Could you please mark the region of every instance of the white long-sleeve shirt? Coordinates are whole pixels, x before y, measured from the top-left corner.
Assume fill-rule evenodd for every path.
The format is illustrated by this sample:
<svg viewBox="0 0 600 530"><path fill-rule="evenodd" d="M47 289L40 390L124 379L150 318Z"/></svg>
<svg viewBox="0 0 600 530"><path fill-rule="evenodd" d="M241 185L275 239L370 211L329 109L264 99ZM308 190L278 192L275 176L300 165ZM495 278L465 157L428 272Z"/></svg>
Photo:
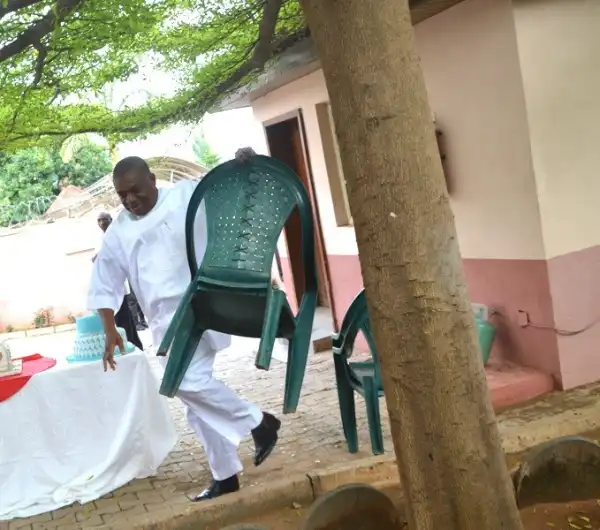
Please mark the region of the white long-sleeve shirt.
<svg viewBox="0 0 600 530"><path fill-rule="evenodd" d="M149 324L155 345L159 345L185 291L191 280L185 245L185 222L187 207L197 182L181 181L172 187L160 189L157 203L150 213L143 217L138 218L126 211L121 212L107 231L94 264L88 295L88 308L92 310L107 308L118 311L125 293L125 283L128 279ZM197 215L195 228L197 261L201 263L206 247L206 222L204 208L200 207ZM218 351L230 345L231 337L214 331L207 331L205 335L211 348Z"/></svg>

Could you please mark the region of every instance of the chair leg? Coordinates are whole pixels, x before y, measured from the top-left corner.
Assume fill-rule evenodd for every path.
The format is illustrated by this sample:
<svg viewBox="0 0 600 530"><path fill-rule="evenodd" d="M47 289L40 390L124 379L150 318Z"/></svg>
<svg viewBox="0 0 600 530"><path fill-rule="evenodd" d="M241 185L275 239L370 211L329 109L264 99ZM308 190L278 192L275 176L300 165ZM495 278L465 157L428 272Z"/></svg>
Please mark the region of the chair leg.
<svg viewBox="0 0 600 530"><path fill-rule="evenodd" d="M375 385L375 379L372 377L364 377L363 382L365 393L365 397L367 416L373 455L384 454L384 449L383 437L382 433L380 412L378 391Z"/></svg>
<svg viewBox="0 0 600 530"><path fill-rule="evenodd" d="M308 340L304 337L298 337L298 333L295 338L289 341L284 394L284 401L283 414L295 413L298 405L309 354L313 352L313 349L309 335Z"/></svg>
<svg viewBox="0 0 600 530"><path fill-rule="evenodd" d="M334 362L339 403L342 425L349 452L356 453L359 448L355 407L355 394L352 387L347 380L345 364L346 360L339 355L334 355Z"/></svg>
<svg viewBox="0 0 600 530"><path fill-rule="evenodd" d="M195 283L191 281L182 298L159 346L157 350L157 356L166 356L175 338L180 332L181 327L189 325L188 313L190 310L191 301L195 291Z"/></svg>
<svg viewBox="0 0 600 530"><path fill-rule="evenodd" d="M269 370L274 346L277 335L282 308L286 299L285 293L280 290L271 288L268 295L265 317L264 318L261 338L255 362L255 368L262 370Z"/></svg>
<svg viewBox="0 0 600 530"><path fill-rule="evenodd" d="M194 355L205 330L197 328L194 324L194 318L193 311L190 306L187 312L191 314L186 315L183 330L175 337L169 355L159 393L172 398L176 394Z"/></svg>
<svg viewBox="0 0 600 530"><path fill-rule="evenodd" d="M313 351L312 342L312 329L316 305L316 293L307 293L303 298L296 320L296 330L293 337L289 342L288 359L287 365L284 398L284 414L296 412L306 369L309 353Z"/></svg>

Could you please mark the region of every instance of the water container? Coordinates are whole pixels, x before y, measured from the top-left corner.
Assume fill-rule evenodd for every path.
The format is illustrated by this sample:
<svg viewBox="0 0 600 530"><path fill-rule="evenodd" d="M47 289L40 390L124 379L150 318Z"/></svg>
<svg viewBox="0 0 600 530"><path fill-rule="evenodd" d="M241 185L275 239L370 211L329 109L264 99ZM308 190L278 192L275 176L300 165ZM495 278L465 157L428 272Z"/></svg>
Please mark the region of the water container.
<svg viewBox="0 0 600 530"><path fill-rule="evenodd" d="M476 323L477 329L480 348L484 365L486 365L489 360L490 354L496 334L496 327L488 321L476 319Z"/></svg>

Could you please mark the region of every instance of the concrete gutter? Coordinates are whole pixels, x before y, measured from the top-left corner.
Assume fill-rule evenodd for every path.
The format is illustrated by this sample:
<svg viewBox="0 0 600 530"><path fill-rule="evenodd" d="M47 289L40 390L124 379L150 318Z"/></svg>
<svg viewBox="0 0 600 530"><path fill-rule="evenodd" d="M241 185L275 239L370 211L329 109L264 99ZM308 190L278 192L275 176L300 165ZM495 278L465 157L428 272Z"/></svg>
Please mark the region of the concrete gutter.
<svg viewBox="0 0 600 530"><path fill-rule="evenodd" d="M129 522L110 527L116 530L202 530L222 527L244 521L276 510L293 507L300 508L310 506L317 497L344 484L353 483L365 483L385 487L399 482L394 456L376 456L334 466L325 470L292 477L257 488L242 489L238 494L225 496L221 499L198 504L192 504L182 513L168 516L158 521L155 515L136 517L134 526Z"/></svg>
<svg viewBox="0 0 600 530"><path fill-rule="evenodd" d="M252 519L273 511L291 507L300 508L309 506L317 497L344 484L359 483L374 485L382 489L398 488L400 482L394 456L390 454L366 458L336 465L320 471L310 472L263 486L243 489L239 494L224 497L217 500L189 506L184 512L177 514L165 511L164 517L160 519L154 514L112 527L116 530L212 530ZM600 427L600 383L568 392L555 393L523 407L508 410L497 416L509 467L513 468L524 451L554 438L590 433Z"/></svg>

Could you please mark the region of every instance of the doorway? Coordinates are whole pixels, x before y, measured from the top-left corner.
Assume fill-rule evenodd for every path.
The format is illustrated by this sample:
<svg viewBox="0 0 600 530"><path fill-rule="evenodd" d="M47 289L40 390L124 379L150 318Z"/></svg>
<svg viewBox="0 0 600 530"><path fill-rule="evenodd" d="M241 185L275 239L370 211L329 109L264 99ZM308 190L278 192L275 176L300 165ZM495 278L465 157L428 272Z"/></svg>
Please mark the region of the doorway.
<svg viewBox="0 0 600 530"><path fill-rule="evenodd" d="M309 157L306 146L302 114L299 110L293 113L272 121L264 127L270 155L288 165L298 176L307 190L311 203L315 228L315 252L318 286L318 305L331 309L329 276L314 183L310 170ZM290 216L284 227L284 236L287 244L288 256L297 303L299 304L304 292L304 269L302 257L301 224L299 211L295 209Z"/></svg>

